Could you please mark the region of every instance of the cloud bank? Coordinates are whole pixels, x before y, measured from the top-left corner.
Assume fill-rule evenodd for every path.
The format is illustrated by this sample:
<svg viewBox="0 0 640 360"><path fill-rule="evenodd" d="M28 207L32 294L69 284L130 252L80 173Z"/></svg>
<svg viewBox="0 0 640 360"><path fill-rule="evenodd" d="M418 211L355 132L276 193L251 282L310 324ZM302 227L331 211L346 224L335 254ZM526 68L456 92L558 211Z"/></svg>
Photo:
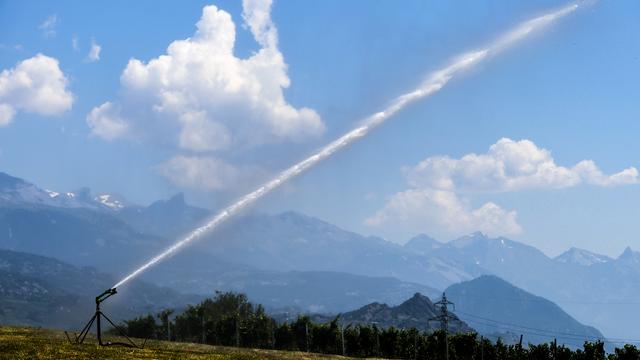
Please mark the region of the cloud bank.
<svg viewBox="0 0 640 360"><path fill-rule="evenodd" d="M240 186L247 186L257 177L264 175L261 169L249 166L235 166L215 157L201 156L190 156L178 155L171 158L158 166L156 170L170 181L180 187L211 191L221 191Z"/></svg>
<svg viewBox="0 0 640 360"><path fill-rule="evenodd" d="M557 189L571 187L583 183L600 186L613 186L639 183L638 170L633 166L614 174L606 175L590 160L584 160L571 167L558 166L548 150L537 146L530 140L515 141L507 138L502 138L490 147L485 154L468 154L458 159L453 159L447 156L436 156L427 158L414 167L406 170L409 185L416 188L428 188L453 191L505 192L532 189Z"/></svg>
<svg viewBox="0 0 640 360"><path fill-rule="evenodd" d="M133 138L147 140L174 147L183 160L190 156L195 159L191 162L205 165L224 162L224 153L255 148L265 144L287 141L300 142L319 135L324 131L324 124L318 114L310 108L293 106L285 99L284 90L290 86L286 63L278 47L278 32L270 17L271 0L244 0L242 19L258 45L258 49L248 58L235 57L236 27L230 14L212 5L204 7L201 18L196 25L197 30L192 37L172 42L163 55L145 62L134 58L129 61L120 78L123 95L119 101L105 103L94 108L87 116L87 122L93 134L108 140L120 138ZM204 185L199 176L193 175L193 185ZM166 168L173 168L175 164L168 162ZM210 161L201 161L206 156ZM213 187L205 184L204 189Z"/></svg>
<svg viewBox="0 0 640 360"><path fill-rule="evenodd" d="M517 220L517 215L515 211L506 211L494 203L489 202L475 209L465 200L459 198L456 193L449 191L426 189L411 189L394 194L390 197L384 207L369 218L365 220L365 224L374 227L394 225L416 233L436 233L443 236L456 236L476 231L481 231L491 236L504 235L515 235L521 233L522 229Z"/></svg>
<svg viewBox="0 0 640 360"><path fill-rule="evenodd" d="M73 94L67 89L68 79L59 67L59 62L54 58L39 54L31 58L22 61L13 68L4 70L0 73L0 126L7 126L19 111L23 111L47 116L60 114L71 109L74 99Z"/></svg>
<svg viewBox="0 0 640 360"><path fill-rule="evenodd" d="M584 184L607 187L640 183L638 171L634 166L613 174L604 174L592 160L583 160L570 167L561 166L556 164L549 150L539 147L530 140L515 141L507 138L503 138L494 143L485 154L470 153L457 159L446 156L431 156L412 167L403 169L410 189L396 193L389 197L384 207L364 221L371 227L392 226L402 226L415 232L437 233L442 236L456 236L479 230L492 236L507 235L516 235L522 232L522 227L517 223L517 212L505 210L493 202L488 202L477 208L473 207L465 196L480 193L500 193L539 189L562 189Z"/></svg>

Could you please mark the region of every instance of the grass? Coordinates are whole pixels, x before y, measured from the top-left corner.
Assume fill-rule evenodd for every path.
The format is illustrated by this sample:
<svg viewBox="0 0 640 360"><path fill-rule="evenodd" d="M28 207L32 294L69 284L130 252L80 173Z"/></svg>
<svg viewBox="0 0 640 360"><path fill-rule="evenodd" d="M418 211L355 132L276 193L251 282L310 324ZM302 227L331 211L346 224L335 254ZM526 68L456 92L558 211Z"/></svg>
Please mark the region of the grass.
<svg viewBox="0 0 640 360"><path fill-rule="evenodd" d="M183 343L151 340L147 341L144 349L136 349L117 346L103 347L99 346L95 337L88 336L83 345L70 345L62 331L37 328L15 327L0 327L0 359L143 359L245 359L249 360L258 359L293 359L349 359L344 357L300 352L235 348L189 343Z"/></svg>

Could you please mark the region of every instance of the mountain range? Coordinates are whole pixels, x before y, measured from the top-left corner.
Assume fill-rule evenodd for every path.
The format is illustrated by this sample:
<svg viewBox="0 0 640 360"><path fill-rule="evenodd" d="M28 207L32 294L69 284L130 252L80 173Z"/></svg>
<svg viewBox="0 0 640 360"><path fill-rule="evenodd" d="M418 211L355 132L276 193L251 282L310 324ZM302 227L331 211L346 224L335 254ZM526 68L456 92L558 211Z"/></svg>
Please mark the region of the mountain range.
<svg viewBox="0 0 640 360"><path fill-rule="evenodd" d="M106 194L100 194L93 196L88 188L82 188L77 191L71 192L57 192L50 190L42 189L31 183L19 178L0 172L0 204L33 204L69 208L85 208L117 211L131 204L118 195Z"/></svg>
<svg viewBox="0 0 640 360"><path fill-rule="evenodd" d="M344 230L321 220L295 212L286 212L274 215L250 213L230 221L174 257L145 273L142 280L177 289L185 293L210 294L213 289L244 289L250 294L262 294L260 299L274 308L296 306L290 299L302 299L316 281L319 289L331 289L330 284L356 276L344 282L343 291L336 291L323 300L332 305L324 309L328 312L346 311L373 301L375 286L362 287L355 296L348 289L359 283L368 284L357 277L370 277L383 284L382 278L397 281L379 292L395 295L383 300L394 306L415 292L428 294L483 275L495 275L526 291L546 298L558 304L578 321L595 326L611 337L640 337L640 315L635 310L635 299L640 296L640 253L627 249L616 259L573 248L553 259L533 247L505 238L491 238L481 233L475 233L447 242L440 242L425 235L419 235L402 245ZM25 181L5 174L0 174L0 248L49 256L63 260L75 266L91 266L117 277L125 274L211 215L210 211L193 207L185 203L181 195L146 206L132 205L123 199L118 200L122 207L108 207L93 196L78 196L86 206L57 200L47 191ZM319 303L309 298L298 303L300 309L308 312ZM282 289L291 289L289 295Z"/></svg>

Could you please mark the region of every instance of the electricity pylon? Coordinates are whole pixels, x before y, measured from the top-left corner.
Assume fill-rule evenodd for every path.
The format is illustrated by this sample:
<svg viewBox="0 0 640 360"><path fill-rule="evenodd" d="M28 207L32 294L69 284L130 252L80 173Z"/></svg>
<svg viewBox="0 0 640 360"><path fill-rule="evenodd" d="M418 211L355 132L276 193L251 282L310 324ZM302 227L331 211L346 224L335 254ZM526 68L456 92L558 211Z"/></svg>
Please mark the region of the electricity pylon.
<svg viewBox="0 0 640 360"><path fill-rule="evenodd" d="M448 331L449 319L451 316L449 313L449 306L451 305L455 311L455 303L451 302L446 298L446 295L443 291L442 299L434 304L440 310L440 314L428 320L429 321L438 321L441 325L445 335L445 360L449 360L448 337Z"/></svg>

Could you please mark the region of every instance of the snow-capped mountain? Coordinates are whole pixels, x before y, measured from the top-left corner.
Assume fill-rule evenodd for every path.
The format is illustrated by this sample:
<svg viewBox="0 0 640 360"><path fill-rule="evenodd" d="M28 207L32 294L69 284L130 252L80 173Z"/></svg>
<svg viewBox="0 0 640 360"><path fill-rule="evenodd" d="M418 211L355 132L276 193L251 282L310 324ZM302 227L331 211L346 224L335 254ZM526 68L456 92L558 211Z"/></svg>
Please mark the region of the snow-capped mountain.
<svg viewBox="0 0 640 360"><path fill-rule="evenodd" d="M501 237L497 238L491 238L480 232L476 232L469 235L450 241L434 251L432 255L438 257L453 260L468 267L474 265L478 267L482 273L509 273L520 272L523 268L523 264L529 267L534 266L538 268L545 268L551 261L546 255L539 250L531 246Z"/></svg>
<svg viewBox="0 0 640 360"><path fill-rule="evenodd" d="M100 194L94 197L93 196L93 201L101 204L113 210L118 211L123 209L131 205L127 200L122 197L118 195L108 194Z"/></svg>
<svg viewBox="0 0 640 360"><path fill-rule="evenodd" d="M27 205L42 205L69 208L90 208L96 210L107 210L118 211L132 205L123 198L119 196L110 194L101 194L93 196L89 188L82 188L76 191L70 192L60 192L41 188L31 183L19 178L0 172L0 203Z"/></svg>
<svg viewBox="0 0 640 360"><path fill-rule="evenodd" d="M594 253L580 248L573 247L558 256L554 258L555 261L563 263L571 264L575 264L585 266L590 266L596 264L600 264L610 262L612 259L606 256Z"/></svg>
<svg viewBox="0 0 640 360"><path fill-rule="evenodd" d="M36 186L21 179L9 175L5 173L0 172L0 203L6 203L10 204L17 203L27 203L47 205L55 205L56 201L55 198L61 195L55 192L40 189Z"/></svg>

